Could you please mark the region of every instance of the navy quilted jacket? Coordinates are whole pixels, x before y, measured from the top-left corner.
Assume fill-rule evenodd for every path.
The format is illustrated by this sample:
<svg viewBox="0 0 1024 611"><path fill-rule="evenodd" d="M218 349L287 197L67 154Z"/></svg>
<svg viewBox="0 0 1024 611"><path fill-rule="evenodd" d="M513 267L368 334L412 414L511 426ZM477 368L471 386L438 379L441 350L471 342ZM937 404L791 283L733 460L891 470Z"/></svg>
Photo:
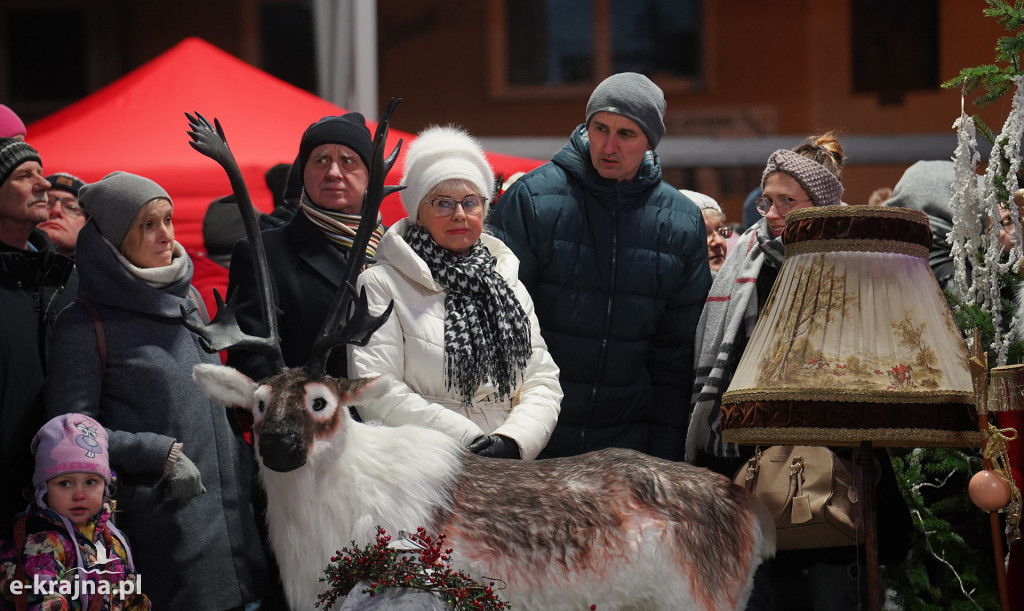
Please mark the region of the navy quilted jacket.
<svg viewBox="0 0 1024 611"><path fill-rule="evenodd" d="M674 460L681 459L693 379L694 332L711 282L703 218L694 203L663 181L657 155L650 152L633 180L620 182L601 178L590 162L586 127L581 124L551 161L515 181L497 203L489 220L490 230L513 250L520 260L520 277L533 297L544 338L559 369L564 396L558 424L542 456L566 456L607 447L626 447Z"/></svg>

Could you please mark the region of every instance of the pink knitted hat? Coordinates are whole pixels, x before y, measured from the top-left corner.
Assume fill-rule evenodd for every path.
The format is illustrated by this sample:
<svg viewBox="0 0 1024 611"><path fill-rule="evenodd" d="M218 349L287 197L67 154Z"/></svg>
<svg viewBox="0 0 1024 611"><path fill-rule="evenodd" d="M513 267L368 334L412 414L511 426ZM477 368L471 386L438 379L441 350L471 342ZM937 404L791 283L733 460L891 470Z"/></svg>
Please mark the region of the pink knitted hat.
<svg viewBox="0 0 1024 611"><path fill-rule="evenodd" d="M20 118L14 111L4 104L0 104L0 137L11 138L18 136L26 136L26 126Z"/></svg>
<svg viewBox="0 0 1024 611"><path fill-rule="evenodd" d="M32 440L31 449L35 455L36 463L33 478L33 486L38 487L53 477L72 472L83 472L99 474L109 485L111 475L108 457L108 437L104 428L89 416L77 413L72 413L55 417L45 424Z"/></svg>

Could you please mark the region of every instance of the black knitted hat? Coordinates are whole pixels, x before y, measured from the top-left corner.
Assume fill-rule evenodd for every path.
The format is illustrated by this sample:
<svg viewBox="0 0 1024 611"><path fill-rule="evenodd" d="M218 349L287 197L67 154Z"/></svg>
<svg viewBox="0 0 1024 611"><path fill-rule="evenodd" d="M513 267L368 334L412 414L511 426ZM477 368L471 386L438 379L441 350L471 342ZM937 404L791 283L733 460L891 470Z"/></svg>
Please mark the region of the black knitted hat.
<svg viewBox="0 0 1024 611"><path fill-rule="evenodd" d="M300 175L305 166L312 151L319 146L327 143L344 145L352 149L369 169L372 144L371 136L362 114L355 112L350 112L340 116L327 116L309 126L304 133L301 140L298 158Z"/></svg>

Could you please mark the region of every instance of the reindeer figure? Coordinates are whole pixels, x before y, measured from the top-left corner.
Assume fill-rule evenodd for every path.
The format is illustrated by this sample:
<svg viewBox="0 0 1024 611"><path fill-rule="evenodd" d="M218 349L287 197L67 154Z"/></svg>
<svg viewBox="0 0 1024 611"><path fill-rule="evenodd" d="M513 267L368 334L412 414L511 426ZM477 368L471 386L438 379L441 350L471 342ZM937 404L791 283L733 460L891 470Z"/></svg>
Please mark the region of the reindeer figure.
<svg viewBox="0 0 1024 611"><path fill-rule="evenodd" d="M772 518L758 501L720 475L683 463L674 463L627 450L605 450L574 457L528 462L485 458L472 454L442 432L410 426L392 428L356 422L348 407L374 401L388 385L372 380L335 379L323 376L322 364L331 347L346 342L365 342L386 316L369 316L364 294L351 301L360 257L350 255L348 289L339 290L338 312L353 310L347 322L339 327L340 314L330 316L308 366L284 371L258 383L231 368L201 364L193 377L210 397L228 406L251 411L262 481L268 496L267 523L289 603L294 610L312 609L322 586L318 581L331 556L343 545L371 543L378 526L395 533L420 527L447 535L454 566L481 578L497 578L508 584L502 595L521 609L587 609L593 603L604 609L742 609L749 597L755 568L775 551L775 532ZM192 328L213 351L232 343L249 346L275 359L272 305L263 315L271 339L242 336L234 324L230 297L226 307L217 295L219 311L209 327ZM387 189L382 183L399 150L383 161L383 144L394 100L377 126L364 215L374 213ZM221 162L231 175L232 161L218 123L216 136L202 117L191 119L193 146ZM351 253L361 253L358 237Z"/></svg>

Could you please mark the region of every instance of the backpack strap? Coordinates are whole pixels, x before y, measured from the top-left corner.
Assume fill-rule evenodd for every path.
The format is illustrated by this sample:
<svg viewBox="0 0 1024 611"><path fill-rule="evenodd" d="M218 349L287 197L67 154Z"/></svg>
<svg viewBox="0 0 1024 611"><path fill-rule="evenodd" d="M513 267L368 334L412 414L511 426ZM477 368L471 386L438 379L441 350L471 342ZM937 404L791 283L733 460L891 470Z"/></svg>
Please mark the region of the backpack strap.
<svg viewBox="0 0 1024 611"><path fill-rule="evenodd" d="M189 288L189 294L193 301L195 302L197 310L201 320L204 324L208 324L210 321L210 317L204 302L198 290L194 286L190 285Z"/></svg>
<svg viewBox="0 0 1024 611"><path fill-rule="evenodd" d="M106 347L104 327L99 312L94 303L87 299L82 297L78 297L77 301L83 304L91 315L94 323L97 339L97 347L99 355L101 369L101 373L105 373L106 365Z"/></svg>

